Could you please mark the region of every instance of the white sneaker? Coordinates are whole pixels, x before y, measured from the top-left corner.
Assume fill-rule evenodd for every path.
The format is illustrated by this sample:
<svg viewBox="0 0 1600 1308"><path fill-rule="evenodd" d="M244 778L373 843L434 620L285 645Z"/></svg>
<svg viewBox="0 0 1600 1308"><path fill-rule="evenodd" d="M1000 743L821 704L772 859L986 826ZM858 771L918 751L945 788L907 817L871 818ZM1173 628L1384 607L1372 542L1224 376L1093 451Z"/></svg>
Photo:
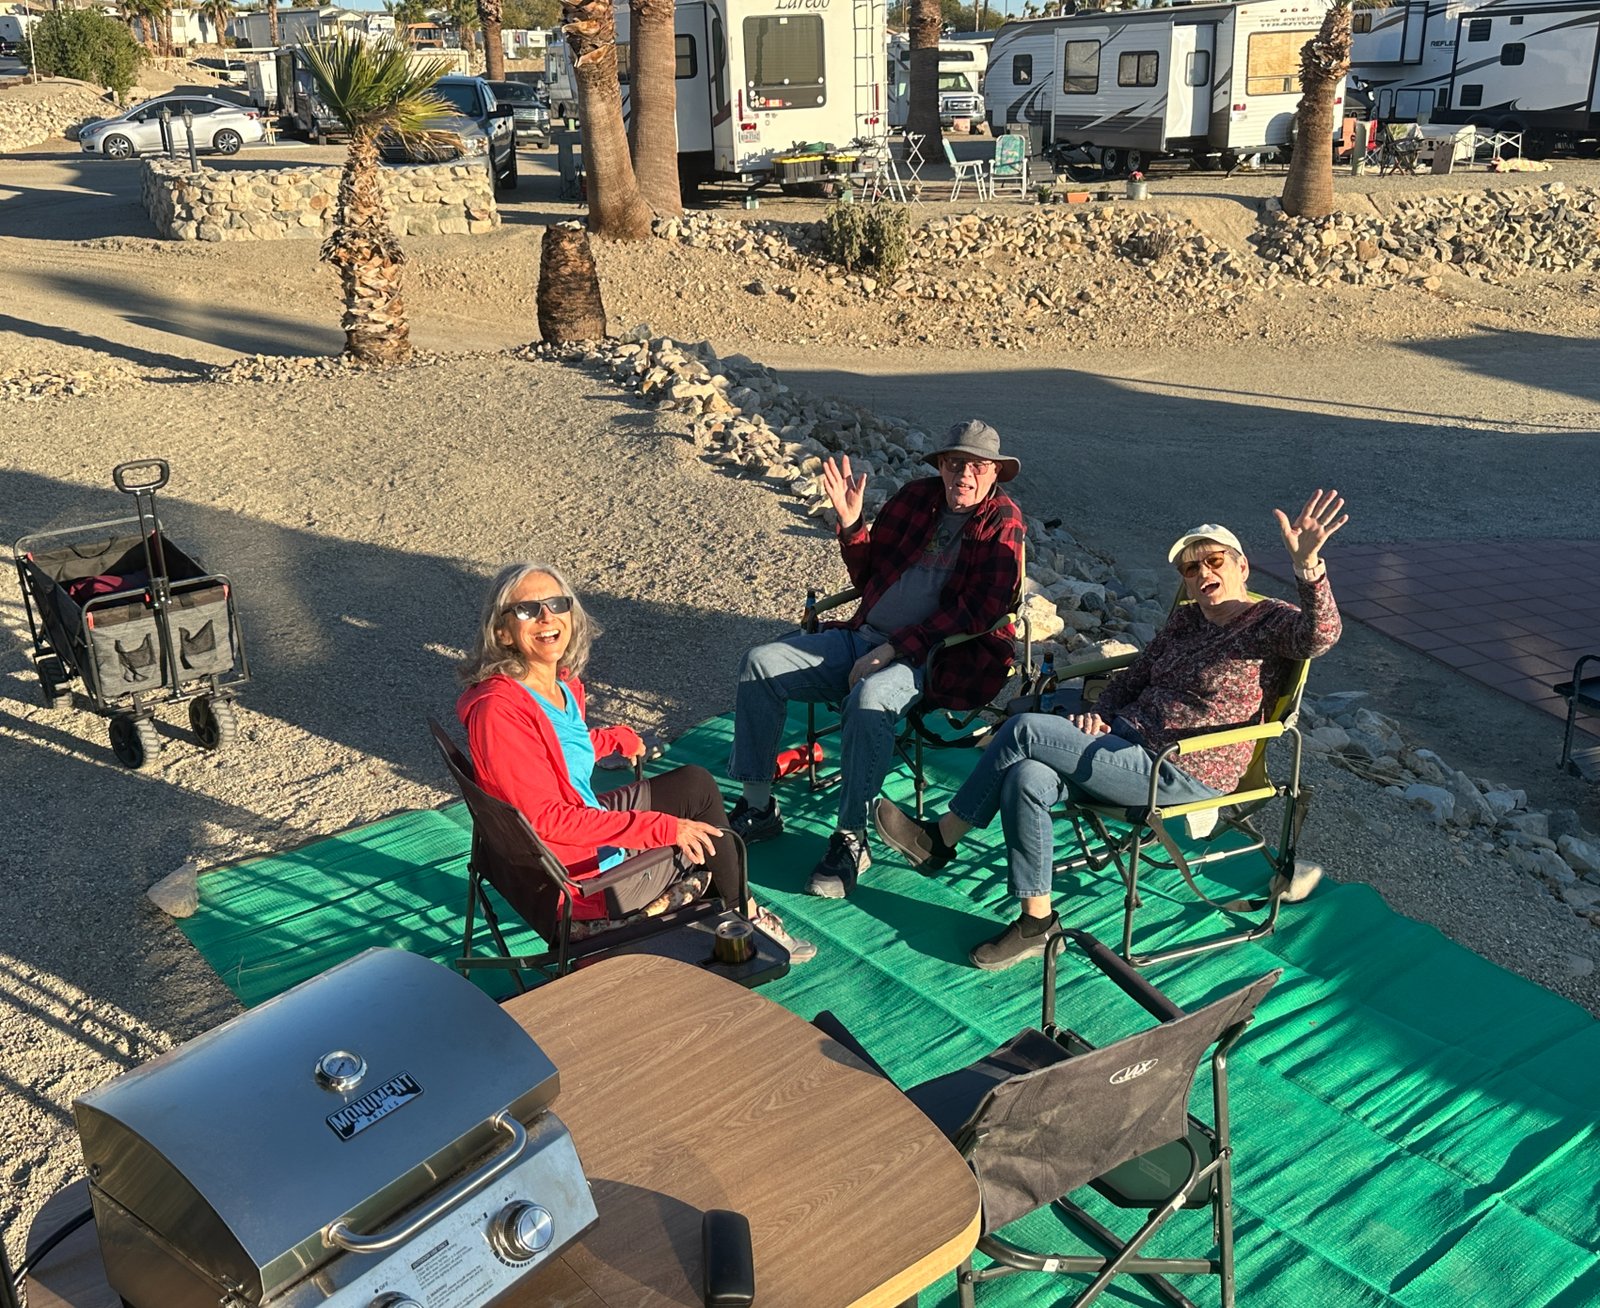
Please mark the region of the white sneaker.
<svg viewBox="0 0 1600 1308"><path fill-rule="evenodd" d="M788 951L791 963L800 964L811 960L817 954L816 946L809 941L792 936L787 932L781 919L768 908L763 907L758 909L754 922L757 927Z"/></svg>
<svg viewBox="0 0 1600 1308"><path fill-rule="evenodd" d="M1309 896L1320 882L1324 870L1320 864L1296 859L1292 876L1287 878L1280 874L1275 875L1271 883L1269 893L1287 903L1301 902Z"/></svg>

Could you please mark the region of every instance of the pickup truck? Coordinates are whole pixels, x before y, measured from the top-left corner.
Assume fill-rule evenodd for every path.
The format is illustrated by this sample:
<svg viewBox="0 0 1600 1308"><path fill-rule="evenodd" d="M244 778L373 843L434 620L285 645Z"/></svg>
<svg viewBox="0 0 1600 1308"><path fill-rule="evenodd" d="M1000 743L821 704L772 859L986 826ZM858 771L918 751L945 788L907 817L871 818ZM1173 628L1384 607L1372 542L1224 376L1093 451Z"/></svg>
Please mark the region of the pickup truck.
<svg viewBox="0 0 1600 1308"><path fill-rule="evenodd" d="M384 159L415 162L453 157L462 158L485 157L498 190L514 189L518 183L516 141L511 104L501 104L483 77L450 75L439 78L431 89L450 104L452 111L428 122L429 130L445 134L448 143L443 151L420 151L395 138L380 145Z"/></svg>

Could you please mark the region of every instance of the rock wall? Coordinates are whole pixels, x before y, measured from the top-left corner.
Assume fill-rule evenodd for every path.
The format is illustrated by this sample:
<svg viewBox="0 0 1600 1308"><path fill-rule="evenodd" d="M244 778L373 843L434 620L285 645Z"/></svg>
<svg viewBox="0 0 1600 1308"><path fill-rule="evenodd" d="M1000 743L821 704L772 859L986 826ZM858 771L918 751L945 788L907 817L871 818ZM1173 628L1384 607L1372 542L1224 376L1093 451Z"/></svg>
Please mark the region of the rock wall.
<svg viewBox="0 0 1600 1308"><path fill-rule="evenodd" d="M68 140L76 138L76 128L85 122L109 116L115 112L113 104L85 83L75 81L47 82L17 88L0 98L0 153L23 149L65 136Z"/></svg>
<svg viewBox="0 0 1600 1308"><path fill-rule="evenodd" d="M214 241L298 239L323 239L331 225L341 169L337 167L216 170L202 167L198 174L190 174L187 162L153 157L143 162L142 199L159 235L167 239ZM480 162L405 166L383 170L384 185L394 212L392 225L399 236L483 234L501 224L489 172Z"/></svg>

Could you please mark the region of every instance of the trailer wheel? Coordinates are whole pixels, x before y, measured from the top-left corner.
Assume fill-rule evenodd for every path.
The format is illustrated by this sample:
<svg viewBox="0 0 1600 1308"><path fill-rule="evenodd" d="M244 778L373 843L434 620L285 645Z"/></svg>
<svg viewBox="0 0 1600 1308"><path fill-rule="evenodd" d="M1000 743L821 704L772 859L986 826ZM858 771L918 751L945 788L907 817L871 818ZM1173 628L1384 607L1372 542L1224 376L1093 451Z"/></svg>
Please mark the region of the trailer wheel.
<svg viewBox="0 0 1600 1308"><path fill-rule="evenodd" d="M119 762L130 769L137 770L142 768L159 753L161 746L160 739L151 719L123 713L114 716L111 721L109 731L112 748Z"/></svg>
<svg viewBox="0 0 1600 1308"><path fill-rule="evenodd" d="M216 699L206 696L190 701L188 718L200 745L207 750L220 751L232 745L237 737L237 718L233 703L226 699Z"/></svg>
<svg viewBox="0 0 1600 1308"><path fill-rule="evenodd" d="M70 681L58 656L51 655L37 660L36 670L40 679L43 704L48 709L57 709L70 699L69 685Z"/></svg>

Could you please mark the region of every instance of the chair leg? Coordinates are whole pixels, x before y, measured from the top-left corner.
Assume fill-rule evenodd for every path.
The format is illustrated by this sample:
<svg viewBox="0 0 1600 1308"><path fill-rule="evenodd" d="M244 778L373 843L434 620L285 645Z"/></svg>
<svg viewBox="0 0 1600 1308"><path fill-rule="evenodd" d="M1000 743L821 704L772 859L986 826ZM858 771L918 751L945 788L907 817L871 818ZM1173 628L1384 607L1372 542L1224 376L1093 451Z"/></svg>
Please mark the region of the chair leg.
<svg viewBox="0 0 1600 1308"><path fill-rule="evenodd" d="M959 1308L975 1308L976 1302L975 1297L973 1263L970 1255L959 1267L956 1274Z"/></svg>
<svg viewBox="0 0 1600 1308"><path fill-rule="evenodd" d="M915 732L913 772L916 816L919 821L924 818L924 798L926 785L924 769L923 740L920 732Z"/></svg>

